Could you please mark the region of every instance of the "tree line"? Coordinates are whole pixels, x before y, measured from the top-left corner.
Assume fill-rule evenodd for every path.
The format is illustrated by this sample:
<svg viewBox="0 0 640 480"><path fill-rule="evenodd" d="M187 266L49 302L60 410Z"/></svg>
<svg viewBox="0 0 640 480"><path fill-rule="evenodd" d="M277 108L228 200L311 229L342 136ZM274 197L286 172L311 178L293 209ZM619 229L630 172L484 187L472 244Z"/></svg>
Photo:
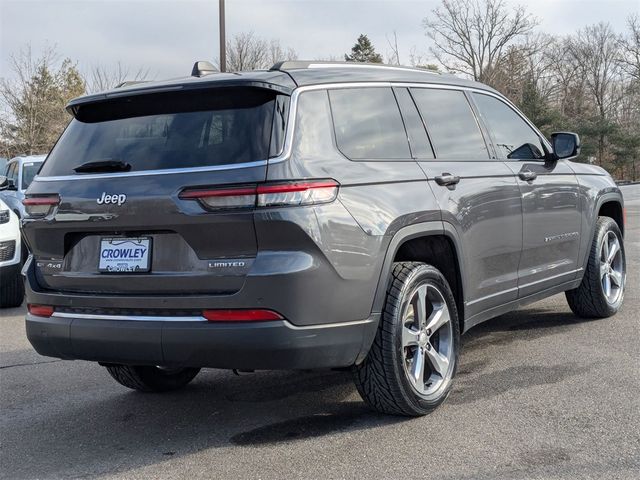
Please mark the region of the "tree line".
<svg viewBox="0 0 640 480"><path fill-rule="evenodd" d="M404 64L467 77L487 84L504 94L548 136L552 131L571 130L580 134L584 145L579 160L602 165L618 179L637 180L640 174L640 19L636 14L628 17L625 32L616 32L607 22L586 26L569 35L553 35L540 31L540 22L523 7L510 7L502 0L442 0L441 4L423 19L422 27L431 44L427 51L412 46ZM12 57L13 76L0 83L0 100L3 105L0 121L0 156L45 153L50 149L68 121L64 106L70 99L80 95L113 88L125 81L138 81L150 78L149 69L132 71L119 63L112 67L94 66L82 75L77 63L69 59L60 60L55 50L49 49L36 58L27 46ZM279 39L264 39L251 32L242 32L231 37L227 43L227 70L236 71L268 68L278 61L295 59L299 56L293 48L281 45ZM388 49L385 59L366 35L361 34L351 49L342 55L317 60L341 60L359 62L402 64L397 32L387 37Z"/></svg>

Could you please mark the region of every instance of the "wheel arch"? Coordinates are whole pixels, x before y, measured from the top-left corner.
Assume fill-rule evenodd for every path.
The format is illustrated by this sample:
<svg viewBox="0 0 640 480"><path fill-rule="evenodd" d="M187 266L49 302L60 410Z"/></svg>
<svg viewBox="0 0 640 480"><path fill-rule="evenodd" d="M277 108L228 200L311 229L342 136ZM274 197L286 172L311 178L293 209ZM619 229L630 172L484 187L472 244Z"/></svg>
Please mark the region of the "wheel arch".
<svg viewBox="0 0 640 480"><path fill-rule="evenodd" d="M596 227L597 220L599 216L607 216L613 219L617 223L624 238L624 225L625 221L624 206L624 201L621 192L618 190L600 194L595 202L595 207L591 216L591 224L588 229L589 246L584 250L582 261L578 266L582 266L582 271L585 272L589 256L590 246L594 236Z"/></svg>
<svg viewBox="0 0 640 480"><path fill-rule="evenodd" d="M416 224L402 228L394 235L389 244L376 290L373 307L373 312L381 312L383 308L387 289L393 264L396 261L424 261L439 269L448 281L453 291L456 302L460 324L461 334L464 330L464 321L465 317L464 306L465 278L463 260L460 241L453 225L446 222L435 221Z"/></svg>

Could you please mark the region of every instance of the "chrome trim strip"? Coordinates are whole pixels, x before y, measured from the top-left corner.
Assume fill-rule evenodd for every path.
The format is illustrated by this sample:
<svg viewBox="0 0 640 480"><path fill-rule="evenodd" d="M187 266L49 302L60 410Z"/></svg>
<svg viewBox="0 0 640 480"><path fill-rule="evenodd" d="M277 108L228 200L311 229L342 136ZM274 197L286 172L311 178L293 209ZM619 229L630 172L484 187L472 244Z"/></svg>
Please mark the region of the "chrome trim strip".
<svg viewBox="0 0 640 480"><path fill-rule="evenodd" d="M540 279L523 285L519 285L519 289L527 288L547 281L554 280L560 278L564 276L573 275L583 270L583 268L579 268L566 272L557 274Z"/></svg>
<svg viewBox="0 0 640 480"><path fill-rule="evenodd" d="M546 143L547 147L551 148L545 137L520 111L516 106L505 97L491 91L473 87L423 82L370 82L353 82L333 83L310 85L297 88L292 92L284 147L282 153L278 156L270 159L251 162L205 167L196 167L128 172L86 175L72 175L45 177L36 176L33 181L44 182L90 179L117 178L136 176L143 176L221 171L264 166L285 161L291 156L293 145L293 139L297 114L298 99L301 94L307 91L335 89L342 88L387 87L425 88L468 91L492 96L504 102L514 110ZM399 68L397 67L379 67L383 68Z"/></svg>
<svg viewBox="0 0 640 480"><path fill-rule="evenodd" d="M181 317L177 316L137 316L115 315L79 314L64 312L57 312L55 310L51 317L66 318L70 318L96 320L136 321L164 321L187 322L208 322L207 319L201 316L185 316Z"/></svg>
<svg viewBox="0 0 640 480"><path fill-rule="evenodd" d="M185 316L181 317L175 316L138 316L116 315L81 314L54 311L51 317L62 318L97 320L134 321L178 322L208 322L208 320L201 316ZM355 326L369 324L375 320L370 319L348 322L301 326L294 325L287 320L273 320L281 324L285 327L295 330L313 330L329 328ZM240 325L254 324L256 325L263 324L266 322L258 321L256 322L236 322ZM213 325L225 322L209 322Z"/></svg>
<svg viewBox="0 0 640 480"><path fill-rule="evenodd" d="M371 324L374 320L370 318L368 319L355 321L324 324L319 324L304 326L298 326L291 323L287 320L282 321L286 327L295 330L314 330L318 329L331 328L353 326Z"/></svg>
<svg viewBox="0 0 640 480"><path fill-rule="evenodd" d="M550 144L545 137L533 123L510 101L499 93L471 86L454 85L446 84L422 82L357 82L351 83L345 82L343 83L333 83L312 85L301 87L295 90L294 93L322 89L349 88L376 87L390 87L425 88L468 91L491 96L504 102L516 112L545 142L547 147L551 148Z"/></svg>
<svg viewBox="0 0 640 480"><path fill-rule="evenodd" d="M44 182L75 180L115 178L173 174L192 173L216 171L222 171L246 168L260 167L268 164L268 160L260 160L258 161L214 166L194 167L170 169L148 170L129 172L124 172L97 174L69 175L59 176L50 176L46 177L36 176L33 181Z"/></svg>

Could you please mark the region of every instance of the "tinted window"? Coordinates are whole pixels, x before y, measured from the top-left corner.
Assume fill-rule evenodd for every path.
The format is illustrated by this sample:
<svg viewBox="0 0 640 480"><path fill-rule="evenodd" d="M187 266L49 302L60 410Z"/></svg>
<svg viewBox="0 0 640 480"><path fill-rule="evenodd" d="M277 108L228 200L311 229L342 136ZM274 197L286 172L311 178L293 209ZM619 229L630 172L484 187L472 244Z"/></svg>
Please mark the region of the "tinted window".
<svg viewBox="0 0 640 480"><path fill-rule="evenodd" d="M329 94L333 116L336 139L339 148L343 154L352 159L406 159L411 158L406 134L395 97L391 88L379 88L361 88L330 90Z"/></svg>
<svg viewBox="0 0 640 480"><path fill-rule="evenodd" d="M515 159L540 159L544 157L544 150L539 137L533 129L509 106L495 97L482 94L474 94L474 99L482 116L489 127L494 138L499 154L502 158Z"/></svg>
<svg viewBox="0 0 640 480"><path fill-rule="evenodd" d="M24 190L26 190L33 180L39 169L42 163L38 162L39 163L24 163L23 165L21 187Z"/></svg>
<svg viewBox="0 0 640 480"><path fill-rule="evenodd" d="M410 95L408 90L404 88L399 88L394 90L403 115L405 126L409 139L411 151L414 158L423 159L429 159L434 158L432 149L423 123L419 115L413 100Z"/></svg>
<svg viewBox="0 0 640 480"><path fill-rule="evenodd" d="M270 157L274 157L281 154L284 146L287 121L289 106L289 96L279 95L276 99L271 142L270 149Z"/></svg>
<svg viewBox="0 0 640 480"><path fill-rule="evenodd" d="M326 90L303 92L298 99L296 124L293 143L295 151L295 156L302 159L320 159L329 148L331 152L335 152L332 133L331 112L327 92Z"/></svg>
<svg viewBox="0 0 640 480"><path fill-rule="evenodd" d="M261 89L230 89L224 89L173 94L141 95L82 107L48 157L40 174L44 176L74 174L74 168L84 163L113 160L131 164L131 171L193 167L200 167L256 161L268 158L274 112L275 94Z"/></svg>
<svg viewBox="0 0 640 480"><path fill-rule="evenodd" d="M438 159L480 160L489 158L488 150L472 110L463 92L454 90L426 89L414 88L411 92L425 122Z"/></svg>

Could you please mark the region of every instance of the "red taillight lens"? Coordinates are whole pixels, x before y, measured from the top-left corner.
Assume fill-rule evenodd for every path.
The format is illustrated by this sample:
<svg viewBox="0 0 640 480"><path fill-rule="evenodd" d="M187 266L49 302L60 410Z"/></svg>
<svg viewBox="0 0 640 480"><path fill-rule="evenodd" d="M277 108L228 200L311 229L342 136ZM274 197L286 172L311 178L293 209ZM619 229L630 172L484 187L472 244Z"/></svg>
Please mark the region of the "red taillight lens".
<svg viewBox="0 0 640 480"><path fill-rule="evenodd" d="M206 207L212 209L225 209L250 208L255 206L256 190L255 186L218 189L194 190L187 190L180 193L179 198L184 199L194 199L198 200Z"/></svg>
<svg viewBox="0 0 640 480"><path fill-rule="evenodd" d="M179 194L179 198L188 200L193 199L199 200L205 208L214 210L227 209L284 206L301 206L333 202L337 196L339 184L333 180L321 180L319 181L310 181L260 185L256 186L243 186L230 188L210 189L199 189L185 190Z"/></svg>
<svg viewBox="0 0 640 480"><path fill-rule="evenodd" d="M33 315L43 317L51 317L55 309L51 306L42 305L28 304L28 312Z"/></svg>
<svg viewBox="0 0 640 480"><path fill-rule="evenodd" d="M49 214L53 208L60 203L60 198L56 193L55 195L37 196L27 197L22 202L25 207L26 213L30 216L45 216Z"/></svg>
<svg viewBox="0 0 640 480"><path fill-rule="evenodd" d="M206 310L202 312L203 317L210 321L222 322L255 321L283 320L282 316L276 312L270 310L256 309L242 309L240 310Z"/></svg>

